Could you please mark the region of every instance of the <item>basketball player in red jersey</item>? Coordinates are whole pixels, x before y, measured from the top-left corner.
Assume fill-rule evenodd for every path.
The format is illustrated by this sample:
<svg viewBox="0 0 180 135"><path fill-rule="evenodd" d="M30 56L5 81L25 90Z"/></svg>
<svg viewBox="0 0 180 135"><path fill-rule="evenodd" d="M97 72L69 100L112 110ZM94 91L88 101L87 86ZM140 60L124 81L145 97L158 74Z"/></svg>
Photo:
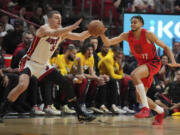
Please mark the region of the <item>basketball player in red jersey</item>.
<svg viewBox="0 0 180 135"><path fill-rule="evenodd" d="M22 59L20 65L21 74L19 77L19 82L17 86L10 91L7 98L2 104L0 107L0 120L2 121L3 116L8 112L8 109L11 104L16 101L19 96L26 90L29 84L29 79L31 75L32 75L36 76L40 81L44 78L48 79L48 80L61 86L64 91L67 101L70 104L75 108L79 120L90 121L95 119L95 116L84 113L79 106L71 83L64 77L63 77L59 71L49 65L49 60L58 46L60 42L67 38L73 40L84 40L90 36L90 35L87 30L81 33L72 33L71 31L78 28L82 20L81 19L74 24L63 28L61 26L61 14L57 11L51 11L48 15L48 24L46 24L40 27L37 31L35 37L31 46L27 53Z"/></svg>
<svg viewBox="0 0 180 135"><path fill-rule="evenodd" d="M121 42L124 40L128 42L132 53L135 57L138 62L139 66L131 73L131 77L136 88L136 92L138 101L143 105L142 109L137 113L135 115L136 118L145 118L150 116L150 109L152 109L157 112L157 114L153 123L153 125L160 125L163 123L163 119L165 115L165 113L164 109L159 106L152 101L151 99L146 96L146 94L153 80L153 76L160 70L161 64L160 58L158 57L156 52L156 48L154 44L155 43L162 48L163 48L166 53L169 57L172 63L168 65L172 67L180 66L176 63L176 62L172 53L169 47L166 45L160 40L151 32L147 31L147 30L142 28L144 21L142 17L140 16L133 16L131 19L131 31L123 33L116 37L109 39L103 34L102 33L101 37L105 45L109 46L112 45L116 45L116 44Z"/></svg>

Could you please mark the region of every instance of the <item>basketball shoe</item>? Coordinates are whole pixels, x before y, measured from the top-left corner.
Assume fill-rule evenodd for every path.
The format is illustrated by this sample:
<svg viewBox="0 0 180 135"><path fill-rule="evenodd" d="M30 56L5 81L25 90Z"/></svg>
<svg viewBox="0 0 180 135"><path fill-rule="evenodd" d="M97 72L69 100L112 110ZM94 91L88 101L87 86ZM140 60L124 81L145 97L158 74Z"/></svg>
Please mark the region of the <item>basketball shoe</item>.
<svg viewBox="0 0 180 135"><path fill-rule="evenodd" d="M163 119L168 116L169 113L168 110L164 110L164 112L160 114L158 114L156 115L154 120L152 124L153 125L162 125L163 123Z"/></svg>
<svg viewBox="0 0 180 135"><path fill-rule="evenodd" d="M141 112L136 113L134 116L137 118L146 118L150 116L150 109L146 107L144 107L139 111Z"/></svg>

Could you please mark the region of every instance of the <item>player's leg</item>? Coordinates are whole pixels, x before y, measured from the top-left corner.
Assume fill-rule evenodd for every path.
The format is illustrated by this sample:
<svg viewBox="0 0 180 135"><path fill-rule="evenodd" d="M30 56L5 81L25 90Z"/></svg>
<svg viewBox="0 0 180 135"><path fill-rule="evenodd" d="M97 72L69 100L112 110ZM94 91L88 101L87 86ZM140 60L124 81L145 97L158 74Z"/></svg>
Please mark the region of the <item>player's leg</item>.
<svg viewBox="0 0 180 135"><path fill-rule="evenodd" d="M147 98L148 104L150 109L154 110L156 108L156 104L153 100L148 97ZM137 101L142 104L139 94L136 92ZM146 94L148 90L148 89L146 86L145 88Z"/></svg>
<svg viewBox="0 0 180 135"><path fill-rule="evenodd" d="M68 104L71 104L75 109L77 113L78 119L80 120L91 121L95 119L95 116L94 115L90 115L85 113L81 110L80 106L77 100L73 86L68 79L61 75L61 73L57 70L55 69L51 71L45 78L46 78L51 81L52 81L58 85L60 85L62 87L62 91L63 90L67 100Z"/></svg>
<svg viewBox="0 0 180 135"><path fill-rule="evenodd" d="M147 97L149 107L153 110L157 112L157 116L156 114L155 119L153 122L153 125L162 125L163 121L163 119L165 116L166 115L164 109L155 103L151 98ZM142 103L140 97L138 93L136 93L138 102L141 103ZM146 92L147 94L148 89L149 88L145 87Z"/></svg>
<svg viewBox="0 0 180 135"><path fill-rule="evenodd" d="M0 118L2 121L2 119L8 112L8 110L12 103L16 101L19 96L26 90L29 84L29 75L27 73L23 73L19 76L19 80L17 86L12 89L9 93L7 99L5 99L2 103L0 107ZM27 72L25 71L30 69L25 69L24 72Z"/></svg>
<svg viewBox="0 0 180 135"><path fill-rule="evenodd" d="M138 118L144 118L149 117L150 113L149 105L148 104L148 100L146 95L146 91L143 83L141 80L143 78L145 78L149 76L149 70L148 66L144 64L145 65L142 65L138 67L131 73L131 77L135 86L137 92L139 96L141 102L143 106L143 107L139 113L135 114L135 117Z"/></svg>
<svg viewBox="0 0 180 135"><path fill-rule="evenodd" d="M164 109L155 103L152 99L148 98L148 101L150 108L156 112L157 112L157 115L156 115L154 120L152 124L155 125L162 125L164 117L167 115Z"/></svg>

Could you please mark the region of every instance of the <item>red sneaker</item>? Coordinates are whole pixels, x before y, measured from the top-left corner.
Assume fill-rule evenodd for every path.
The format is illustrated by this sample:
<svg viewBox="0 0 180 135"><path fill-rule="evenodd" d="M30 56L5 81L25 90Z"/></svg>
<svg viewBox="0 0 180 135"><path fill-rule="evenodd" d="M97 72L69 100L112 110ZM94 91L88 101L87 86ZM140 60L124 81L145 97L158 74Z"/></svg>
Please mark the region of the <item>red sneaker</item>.
<svg viewBox="0 0 180 135"><path fill-rule="evenodd" d="M165 112L164 112L160 114L158 114L156 115L154 120L152 124L153 125L162 125L164 117L165 117Z"/></svg>
<svg viewBox="0 0 180 135"><path fill-rule="evenodd" d="M134 116L137 118L146 118L150 116L150 109L146 107L144 107L139 111L141 112L136 113Z"/></svg>

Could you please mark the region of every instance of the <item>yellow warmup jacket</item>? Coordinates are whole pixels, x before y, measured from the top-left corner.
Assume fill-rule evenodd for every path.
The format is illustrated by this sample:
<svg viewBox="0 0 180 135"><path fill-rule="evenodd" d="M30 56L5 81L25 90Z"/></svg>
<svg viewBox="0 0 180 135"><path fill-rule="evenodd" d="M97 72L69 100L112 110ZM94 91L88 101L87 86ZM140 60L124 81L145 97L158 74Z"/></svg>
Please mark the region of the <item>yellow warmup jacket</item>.
<svg viewBox="0 0 180 135"><path fill-rule="evenodd" d="M115 79L122 79L123 75L123 69L120 68L117 62L115 62L112 55L107 55L99 61L98 66L99 71L101 75L105 74L110 76L111 77Z"/></svg>

